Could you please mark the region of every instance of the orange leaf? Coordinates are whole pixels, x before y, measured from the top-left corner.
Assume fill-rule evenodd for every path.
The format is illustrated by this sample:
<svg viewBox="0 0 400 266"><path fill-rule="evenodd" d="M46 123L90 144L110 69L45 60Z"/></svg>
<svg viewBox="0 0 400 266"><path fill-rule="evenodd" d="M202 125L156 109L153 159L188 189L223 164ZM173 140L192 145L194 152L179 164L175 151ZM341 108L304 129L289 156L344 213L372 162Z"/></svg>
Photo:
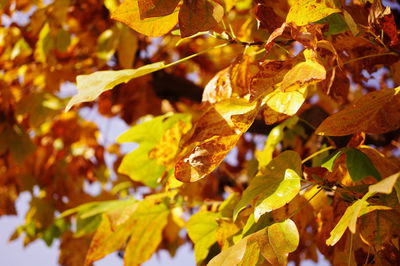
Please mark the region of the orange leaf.
<svg viewBox="0 0 400 266"><path fill-rule="evenodd" d="M193 182L203 178L214 170L222 161L231 149L234 147L241 136L250 126L254 120L258 109L258 102L249 103L245 100L241 99L233 99L225 101L219 102L208 109L199 119L195 124L192 133L184 143L185 152L183 156L176 165L175 170L175 177L179 180L185 182Z"/></svg>
<svg viewBox="0 0 400 266"><path fill-rule="evenodd" d="M202 31L207 31L215 27L221 21L224 14L224 9L220 4L213 0L198 0L194 1L184 1L179 13L179 24L182 37L187 37Z"/></svg>
<svg viewBox="0 0 400 266"><path fill-rule="evenodd" d="M330 116L322 122L322 124L317 128L316 133L321 135L338 136L342 136L362 132L373 134L380 134L394 130L400 127L400 87L393 89L384 89L366 94L352 104L341 111Z"/></svg>

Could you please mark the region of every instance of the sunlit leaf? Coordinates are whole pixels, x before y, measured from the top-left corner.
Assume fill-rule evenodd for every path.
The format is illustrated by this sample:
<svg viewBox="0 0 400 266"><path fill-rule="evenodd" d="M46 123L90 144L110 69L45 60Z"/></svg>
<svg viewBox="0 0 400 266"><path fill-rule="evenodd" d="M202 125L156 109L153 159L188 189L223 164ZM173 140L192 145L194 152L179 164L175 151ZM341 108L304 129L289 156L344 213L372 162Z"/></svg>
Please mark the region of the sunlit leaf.
<svg viewBox="0 0 400 266"><path fill-rule="evenodd" d="M332 0L302 0L300 1L292 1L292 4L286 18L286 22L288 23L292 22L299 26L306 25L310 23L315 22L328 16L333 13L337 13L342 11L335 6L335 2Z"/></svg>
<svg viewBox="0 0 400 266"><path fill-rule="evenodd" d="M132 79L151 73L164 68L165 64L162 62L158 62L152 64L146 65L136 69L131 69L115 71L100 71L87 75L81 75L77 77L77 86L78 94L73 97L69 102L66 108L68 111L73 105L94 100L102 93L115 87L116 85L130 81Z"/></svg>
<svg viewBox="0 0 400 266"><path fill-rule="evenodd" d="M375 184L369 186L368 191L372 193L379 193L390 194L395 186L395 185L397 181L400 176L400 173L397 173L385 178L379 182Z"/></svg>
<svg viewBox="0 0 400 266"><path fill-rule="evenodd" d="M367 200L374 193L369 192L364 195L364 197L356 201L350 206L346 210L344 214L339 221L333 230L331 231L330 236L326 241L326 244L332 246L338 242L345 232L348 227L353 234L356 230L356 224L357 218L375 210L386 210L389 208L385 206L369 206Z"/></svg>
<svg viewBox="0 0 400 266"><path fill-rule="evenodd" d="M168 145L158 146L161 140L162 143L164 134L179 121L188 121L191 117L185 114L180 114L159 116L151 120L135 126L130 129L121 135L117 140L119 143L130 142L134 142L139 144L139 147L125 156L124 157L117 171L127 175L131 178L136 181L142 182L150 187L157 187L159 184L159 180L166 169L164 162L173 160L174 154L171 153L172 151L177 152L181 134L179 133L183 129L178 126L177 129L179 134L175 135L174 139L169 142ZM168 158L157 158L157 153L161 154L164 152L170 153ZM184 128L186 123L181 124ZM168 138L163 141L168 141Z"/></svg>
<svg viewBox="0 0 400 266"><path fill-rule="evenodd" d="M210 248L217 240L217 234L218 224L216 219L219 217L219 213L207 212L199 212L191 216L186 226L190 239L195 243L194 250L197 263L201 263L207 256Z"/></svg>
<svg viewBox="0 0 400 266"><path fill-rule="evenodd" d="M86 259L86 265L90 265L92 262L96 261L117 250L124 245L129 237L128 247L130 252L125 255L125 262L139 264L149 259L153 252L155 251L161 240L161 232L166 224L169 211L167 207L163 204L154 205L153 203L145 200L140 203L135 211L120 225L114 228L112 218L106 215L102 215L102 221L97 230L92 240Z"/></svg>
<svg viewBox="0 0 400 266"><path fill-rule="evenodd" d="M345 150L346 156L346 166L350 174L351 178L355 181L359 181L368 176L372 176L377 180L381 180L381 177L379 173L374 166L372 162L364 153L357 149L353 148Z"/></svg>
<svg viewBox="0 0 400 266"><path fill-rule="evenodd" d="M218 25L217 24L221 21L224 14L224 10L222 6L216 1L212 0L198 0L194 1L184 1L179 13L179 25L182 38L183 37L187 37L194 34L198 32L207 31Z"/></svg>
<svg viewBox="0 0 400 266"><path fill-rule="evenodd" d="M126 24L131 28L138 32L151 37L158 37L163 35L167 33L177 24L178 20L178 11L176 10L169 15L165 16L146 18L142 20L140 17L140 13L138 3L138 1L125 1L113 12L111 17L116 20Z"/></svg>
<svg viewBox="0 0 400 266"><path fill-rule="evenodd" d="M399 87L395 89L383 89L371 92L363 96L351 105L341 111L330 116L322 122L322 123L316 130L317 133L321 135L336 136L341 136L364 132L374 134L380 134L400 128L400 93L399 95L400 89Z"/></svg>
<svg viewBox="0 0 400 266"><path fill-rule="evenodd" d="M134 227L130 229L131 237L125 249L124 264L127 265L138 265L149 259L153 254L162 240L162 232L168 221L169 210L166 205L162 204L154 206L149 205L141 205L134 214L137 220L137 221Z"/></svg>
<svg viewBox="0 0 400 266"><path fill-rule="evenodd" d="M335 164L336 159L342 154L342 150L341 152L340 150L333 153L326 158L324 160L323 164L320 166L328 169L331 173L333 170L333 168Z"/></svg>
<svg viewBox="0 0 400 266"><path fill-rule="evenodd" d="M234 216L236 218L239 212L250 204L255 206L254 214L256 222L262 214L280 208L290 201L297 195L300 190L300 178L302 174L301 167L301 158L296 152L290 151L285 151L277 157L272 160L266 167L262 175L259 175L252 179L248 187L244 192L240 201L235 209Z"/></svg>
<svg viewBox="0 0 400 266"><path fill-rule="evenodd" d="M222 161L228 153L236 144L240 137L251 125L257 113L257 102L249 103L245 100L241 99L232 99L232 100L220 102L212 106L195 122L191 133L184 142L184 146L186 151L182 158L180 158L175 167L175 177L179 180L185 182L194 182L204 177L215 169Z"/></svg>
<svg viewBox="0 0 400 266"><path fill-rule="evenodd" d="M258 66L254 63L251 62L249 57L242 58L237 58L233 64L217 73L209 82L204 89L202 101L207 102L213 103L228 99L234 97L242 97L249 94L249 90L251 78L258 72Z"/></svg>
<svg viewBox="0 0 400 266"><path fill-rule="evenodd" d="M315 55L313 51L306 49L303 53L306 59L305 63L304 61L297 64L285 74L285 75L280 86L281 91L290 91L297 90L308 85L314 84L319 81L326 79L326 71L323 65L320 64L314 57Z"/></svg>
<svg viewBox="0 0 400 266"><path fill-rule="evenodd" d="M243 259L251 255L256 256L260 253L267 261L273 265L286 265L288 254L296 249L299 243L299 234L296 226L294 222L290 220L286 220L279 223L275 223L269 226L264 229L247 236L231 247L223 251L211 260L208 264L208 266L221 266L219 265L227 266L239 265ZM248 254L245 257L248 247L254 253Z"/></svg>

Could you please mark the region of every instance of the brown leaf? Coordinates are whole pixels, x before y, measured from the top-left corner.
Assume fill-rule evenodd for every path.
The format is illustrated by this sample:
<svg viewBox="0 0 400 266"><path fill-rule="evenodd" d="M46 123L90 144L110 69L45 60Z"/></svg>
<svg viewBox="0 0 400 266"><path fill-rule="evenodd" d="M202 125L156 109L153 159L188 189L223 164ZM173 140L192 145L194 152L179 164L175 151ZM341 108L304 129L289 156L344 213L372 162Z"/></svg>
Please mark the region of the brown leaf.
<svg viewBox="0 0 400 266"><path fill-rule="evenodd" d="M145 19L151 17L160 17L169 15L174 11L178 4L180 0L137 0L138 3L140 14L141 19Z"/></svg>
<svg viewBox="0 0 400 266"><path fill-rule="evenodd" d="M180 10L179 15L179 24L182 37L187 37L202 31L207 31L215 27L221 21L224 14L224 10L222 6L217 2L213 0L185 0Z"/></svg>
<svg viewBox="0 0 400 266"><path fill-rule="evenodd" d="M366 94L349 106L338 113L332 115L323 121L321 125L317 128L316 133L321 135L338 136L342 136L362 132L373 134L380 134L394 130L400 127L400 87L393 89L384 89Z"/></svg>
<svg viewBox="0 0 400 266"><path fill-rule="evenodd" d="M67 232L62 235L61 239L60 248L59 264L63 266L80 266L84 265L86 254L89 248L90 244L90 236L86 236L78 238L74 237L72 232Z"/></svg>

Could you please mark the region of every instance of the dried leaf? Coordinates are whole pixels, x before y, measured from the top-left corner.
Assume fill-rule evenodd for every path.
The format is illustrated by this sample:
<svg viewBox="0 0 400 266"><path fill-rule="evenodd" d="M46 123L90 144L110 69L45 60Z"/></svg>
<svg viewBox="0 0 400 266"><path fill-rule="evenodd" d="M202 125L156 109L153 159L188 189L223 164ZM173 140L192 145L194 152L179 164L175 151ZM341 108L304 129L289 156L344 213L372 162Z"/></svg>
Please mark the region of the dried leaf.
<svg viewBox="0 0 400 266"><path fill-rule="evenodd" d="M169 15L174 11L178 4L180 0L137 0L138 3L140 14L141 19L145 19L151 17L160 17Z"/></svg>
<svg viewBox="0 0 400 266"><path fill-rule="evenodd" d="M221 21L224 14L224 10L222 6L217 2L213 0L202 0L190 1L186 0L181 7L179 14L179 22L181 37L187 37L194 34L198 32L207 31L215 27Z"/></svg>

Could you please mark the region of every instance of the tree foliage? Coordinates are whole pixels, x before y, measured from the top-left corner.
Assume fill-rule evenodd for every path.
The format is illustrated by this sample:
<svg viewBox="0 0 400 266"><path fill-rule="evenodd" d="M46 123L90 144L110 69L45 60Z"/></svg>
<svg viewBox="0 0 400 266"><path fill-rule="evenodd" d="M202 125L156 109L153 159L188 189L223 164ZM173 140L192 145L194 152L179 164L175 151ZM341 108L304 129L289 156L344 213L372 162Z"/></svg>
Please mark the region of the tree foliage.
<svg viewBox="0 0 400 266"><path fill-rule="evenodd" d="M25 246L40 238L50 246L56 238L60 240L60 265L89 265L115 251L120 251L125 265L139 265L164 248L173 256L181 245L192 242L197 265L286 265L288 261L318 260L318 252L334 265L396 265L400 260L400 157L400 46L395 13L378 0L301 0L297 1L239 0L60 0L54 1L0 0L0 215L16 215L15 201L25 191L32 196L24 224L17 227L10 239L24 237ZM131 126L115 140L109 140L108 134L117 118ZM100 130L95 118L106 117L108 126ZM68 91L76 83L77 92Z"/></svg>

